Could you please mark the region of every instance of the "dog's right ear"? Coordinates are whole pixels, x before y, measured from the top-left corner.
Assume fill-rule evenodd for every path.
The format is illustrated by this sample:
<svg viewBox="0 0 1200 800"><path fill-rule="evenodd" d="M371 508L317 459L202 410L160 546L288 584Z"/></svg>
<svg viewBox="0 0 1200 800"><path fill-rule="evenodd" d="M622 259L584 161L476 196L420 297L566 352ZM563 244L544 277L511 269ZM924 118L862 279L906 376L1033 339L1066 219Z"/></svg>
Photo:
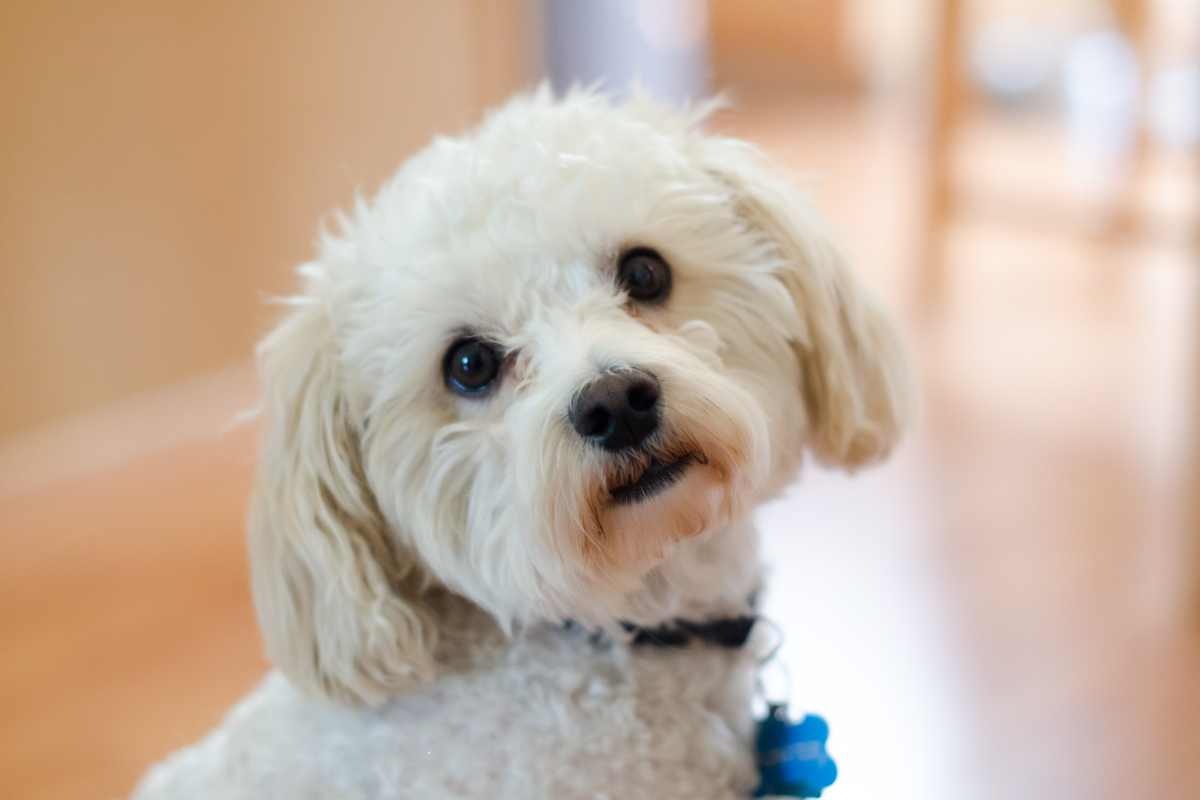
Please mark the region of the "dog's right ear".
<svg viewBox="0 0 1200 800"><path fill-rule="evenodd" d="M268 656L299 687L345 702L375 704L401 688L431 675L435 628L416 600L421 575L411 559L397 552L364 475L360 447L360 424L355 422L338 357L332 322L322 302L305 298L259 347L260 371L265 394L266 430L251 510L249 538L254 599Z"/></svg>

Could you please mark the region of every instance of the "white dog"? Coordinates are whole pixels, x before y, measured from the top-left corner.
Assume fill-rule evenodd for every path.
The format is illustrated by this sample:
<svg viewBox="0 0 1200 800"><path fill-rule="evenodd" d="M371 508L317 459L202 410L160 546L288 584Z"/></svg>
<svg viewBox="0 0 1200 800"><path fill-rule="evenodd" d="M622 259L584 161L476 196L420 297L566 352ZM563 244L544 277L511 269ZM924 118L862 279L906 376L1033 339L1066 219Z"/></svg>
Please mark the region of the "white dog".
<svg viewBox="0 0 1200 800"><path fill-rule="evenodd" d="M703 110L681 115L638 98L619 106L589 91L556 99L545 89L515 99L465 137L435 141L325 238L288 316L260 347L269 421L249 530L254 594L267 650L278 669L206 739L151 770L137 798L732 798L749 796L757 783L751 712L756 661L750 635L761 573L750 512L794 477L806 451L829 464L853 468L886 455L899 434L905 411L906 373L892 329L851 276L799 197L743 143L702 133Z"/></svg>

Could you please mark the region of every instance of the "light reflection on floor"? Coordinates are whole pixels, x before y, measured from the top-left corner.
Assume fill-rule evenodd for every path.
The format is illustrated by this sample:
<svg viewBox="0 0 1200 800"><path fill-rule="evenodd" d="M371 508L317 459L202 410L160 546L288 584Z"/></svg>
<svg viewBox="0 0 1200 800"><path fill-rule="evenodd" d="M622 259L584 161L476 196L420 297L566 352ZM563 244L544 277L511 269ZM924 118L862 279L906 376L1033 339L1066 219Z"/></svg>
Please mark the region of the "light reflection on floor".
<svg viewBox="0 0 1200 800"><path fill-rule="evenodd" d="M944 605L922 553L924 487L919 485L915 454L909 449L888 466L853 478L813 469L784 498L763 509L764 555L772 571L764 613L786 631L780 656L790 676L792 707L822 714L831 724L830 750L841 768L836 797L959 797L962 777L953 773L970 758L964 747L970 736L970 719L963 714L963 689L955 684L962 670L947 642Z"/></svg>

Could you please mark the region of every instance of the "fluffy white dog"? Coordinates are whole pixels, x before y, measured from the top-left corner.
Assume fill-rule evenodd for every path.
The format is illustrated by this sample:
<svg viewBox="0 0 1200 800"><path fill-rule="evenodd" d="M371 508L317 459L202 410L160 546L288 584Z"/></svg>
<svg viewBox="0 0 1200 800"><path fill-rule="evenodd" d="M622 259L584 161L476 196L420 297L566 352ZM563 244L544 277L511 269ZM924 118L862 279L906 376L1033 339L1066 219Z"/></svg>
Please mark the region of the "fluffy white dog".
<svg viewBox="0 0 1200 800"><path fill-rule="evenodd" d="M203 741L150 770L137 798L747 798L757 783L751 711L756 662L750 635L761 573L750 512L793 478L805 454L850 469L884 456L895 442L904 416L906 375L893 330L850 275L802 200L746 144L701 132L704 110L681 114L637 98L620 106L589 91L557 99L544 89L511 101L464 138L436 140L325 238L287 317L260 347L269 421L249 529L254 595L268 652L278 669Z"/></svg>

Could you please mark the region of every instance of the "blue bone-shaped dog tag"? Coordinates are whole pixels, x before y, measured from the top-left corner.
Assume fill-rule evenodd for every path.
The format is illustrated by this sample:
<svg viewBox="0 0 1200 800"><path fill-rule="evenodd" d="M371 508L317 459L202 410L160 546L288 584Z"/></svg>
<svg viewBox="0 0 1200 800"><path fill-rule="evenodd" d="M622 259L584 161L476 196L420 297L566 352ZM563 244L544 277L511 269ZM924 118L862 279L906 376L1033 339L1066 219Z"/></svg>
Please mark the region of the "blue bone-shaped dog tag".
<svg viewBox="0 0 1200 800"><path fill-rule="evenodd" d="M835 781L837 774L836 764L825 750L829 729L824 719L814 715L805 716L799 723L789 721L785 705L769 704L766 718L760 724L756 744L760 775L760 784L755 793L756 798L771 795L816 798Z"/></svg>

